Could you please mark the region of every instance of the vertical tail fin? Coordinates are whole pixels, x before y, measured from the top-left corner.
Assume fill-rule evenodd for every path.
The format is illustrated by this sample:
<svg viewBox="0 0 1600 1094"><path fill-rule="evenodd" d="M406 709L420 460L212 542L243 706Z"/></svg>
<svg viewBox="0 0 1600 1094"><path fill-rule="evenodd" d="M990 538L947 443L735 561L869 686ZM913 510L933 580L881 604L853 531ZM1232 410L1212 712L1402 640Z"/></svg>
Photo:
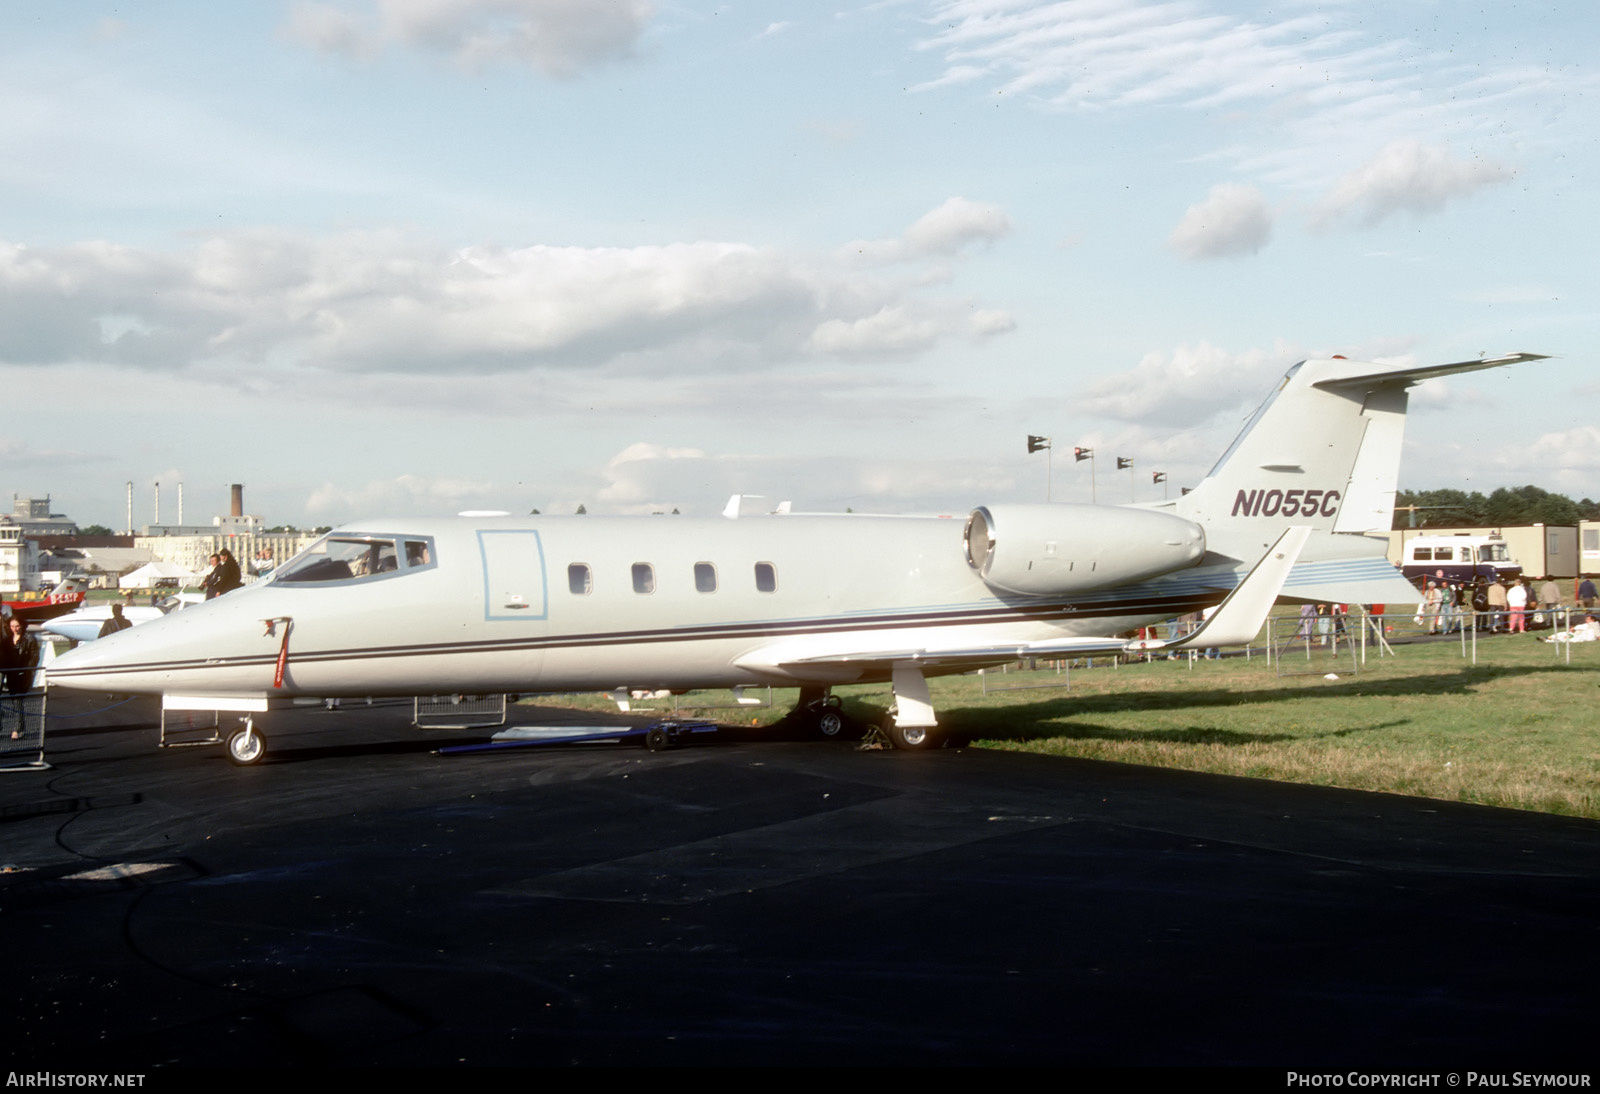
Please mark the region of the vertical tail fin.
<svg viewBox="0 0 1600 1094"><path fill-rule="evenodd" d="M1270 526L1307 525L1318 531L1359 533L1390 528L1392 521L1409 388L1425 379L1540 359L1545 355L1521 353L1497 358L1407 368L1335 358L1304 361L1292 367L1202 482L1175 504L1177 514L1209 526Z"/></svg>

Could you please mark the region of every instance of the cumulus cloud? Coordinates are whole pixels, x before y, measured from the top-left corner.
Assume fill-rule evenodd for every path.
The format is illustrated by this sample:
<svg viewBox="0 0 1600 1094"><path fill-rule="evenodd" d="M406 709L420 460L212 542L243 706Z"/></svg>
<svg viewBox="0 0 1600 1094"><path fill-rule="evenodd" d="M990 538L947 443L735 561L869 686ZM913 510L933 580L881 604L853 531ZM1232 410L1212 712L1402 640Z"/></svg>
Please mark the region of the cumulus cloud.
<svg viewBox="0 0 1600 1094"><path fill-rule="evenodd" d="M1264 197L1255 187L1229 183L1215 186L1203 201L1190 206L1169 239L1169 245L1185 258L1198 259L1240 256L1257 253L1271 238L1274 215Z"/></svg>
<svg viewBox="0 0 1600 1094"><path fill-rule="evenodd" d="M1510 180L1513 173L1503 166L1479 159L1464 160L1453 157L1446 148L1424 144L1414 139L1402 139L1388 143L1369 161L1343 177L1322 200L1313 215L1313 227L1326 228L1346 221L1372 226L1394 214L1404 212L1419 216L1437 212L1448 202L1482 188Z"/></svg>
<svg viewBox="0 0 1600 1094"><path fill-rule="evenodd" d="M1134 423L1192 425L1225 410L1256 402L1280 374L1298 357L1290 348L1281 344L1269 352L1258 349L1235 354L1203 342L1195 346L1181 345L1170 353L1150 352L1133 370L1107 377L1080 395L1075 405L1080 409L1109 418Z"/></svg>
<svg viewBox="0 0 1600 1094"><path fill-rule="evenodd" d="M1591 483L1595 472L1600 471L1600 426L1582 425L1568 430L1544 433L1531 443L1504 452L1495 460L1501 467L1538 474L1580 472L1588 476ZM1592 484L1582 487L1586 494L1593 494Z"/></svg>
<svg viewBox="0 0 1600 1094"><path fill-rule="evenodd" d="M448 249L390 232L356 232L324 237L265 230L212 237L181 251L156 251L97 242L38 249L0 242L0 364L102 363L156 370L249 364L343 373L493 373L545 368L620 367L643 372L693 372L830 357L852 360L911 356L947 338L983 338L1012 329L1009 314L968 301L940 298L917 280L860 271L852 263L742 243L703 241L623 248L474 246ZM919 249L940 257L976 230L926 217Z"/></svg>
<svg viewBox="0 0 1600 1094"><path fill-rule="evenodd" d="M931 309L887 305L873 314L852 320L833 319L820 324L807 340L807 347L819 354L847 359L874 359L907 358L927 350L946 338L957 335L978 338L1009 332L1016 324L1007 312L992 310L978 310L967 316L948 308Z"/></svg>
<svg viewBox="0 0 1600 1094"><path fill-rule="evenodd" d="M728 457L711 457L696 448L666 446L642 441L631 444L612 457L605 466L596 494L602 511L637 513L669 512L681 507L686 497L718 496L736 489L729 484L735 476Z"/></svg>
<svg viewBox="0 0 1600 1094"><path fill-rule="evenodd" d="M932 258L954 256L968 246L990 243L1008 234L1011 228L1010 220L999 206L976 202L960 197L952 197L914 222L898 238L852 242L845 251L869 262L884 264Z"/></svg>
<svg viewBox="0 0 1600 1094"><path fill-rule="evenodd" d="M292 6L283 34L318 51L359 58L372 57L394 44L443 55L470 68L505 61L528 64L551 78L572 78L584 70L630 57L654 10L650 0L464 0L377 0L339 4L304 0Z"/></svg>

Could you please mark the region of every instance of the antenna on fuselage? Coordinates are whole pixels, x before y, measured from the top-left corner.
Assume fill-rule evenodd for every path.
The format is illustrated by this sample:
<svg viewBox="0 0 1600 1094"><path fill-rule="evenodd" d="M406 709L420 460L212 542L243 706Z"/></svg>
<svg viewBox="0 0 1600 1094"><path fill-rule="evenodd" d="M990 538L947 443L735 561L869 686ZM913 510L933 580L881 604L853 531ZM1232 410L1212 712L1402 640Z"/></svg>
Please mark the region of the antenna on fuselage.
<svg viewBox="0 0 1600 1094"><path fill-rule="evenodd" d="M722 511L722 516L729 519L738 519L740 515L741 500L745 498L750 498L754 499L762 497L761 495L751 495L733 494Z"/></svg>

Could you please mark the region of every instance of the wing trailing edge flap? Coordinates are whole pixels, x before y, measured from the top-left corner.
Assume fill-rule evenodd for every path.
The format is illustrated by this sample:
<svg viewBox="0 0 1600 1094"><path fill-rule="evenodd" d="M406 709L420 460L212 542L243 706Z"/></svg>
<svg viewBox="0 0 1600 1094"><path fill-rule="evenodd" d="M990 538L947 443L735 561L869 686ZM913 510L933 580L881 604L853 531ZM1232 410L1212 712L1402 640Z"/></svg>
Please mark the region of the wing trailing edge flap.
<svg viewBox="0 0 1600 1094"><path fill-rule="evenodd" d="M1000 644L822 651L823 638L813 637L801 644L789 643L757 649L735 661L744 668L794 670L827 665L865 667L910 664L926 667L966 664L976 668L1025 658L1058 655L1073 656L1115 651L1243 644L1253 640L1259 632L1312 529L1302 526L1287 529L1198 631L1177 642L1129 641L1112 637L1062 637L1032 642Z"/></svg>

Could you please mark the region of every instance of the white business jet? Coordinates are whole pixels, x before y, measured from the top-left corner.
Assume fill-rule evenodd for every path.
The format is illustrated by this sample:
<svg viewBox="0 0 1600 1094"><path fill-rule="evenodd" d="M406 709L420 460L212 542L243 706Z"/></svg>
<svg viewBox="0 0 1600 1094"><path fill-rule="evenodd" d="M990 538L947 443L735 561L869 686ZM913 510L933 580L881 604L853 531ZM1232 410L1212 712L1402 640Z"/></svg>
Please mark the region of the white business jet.
<svg viewBox="0 0 1600 1094"><path fill-rule="evenodd" d="M1305 361L1291 368L1208 475L1184 497L1151 506L993 505L958 518L740 513L737 498L719 519L467 516L453 519L375 519L340 527L254 585L71 651L49 666L50 685L101 692L162 695L167 707L237 711L246 717L227 747L235 763L255 763L266 749L254 716L296 697L706 689L766 685L800 687L800 710L825 735L843 728L828 689L846 683L890 681L895 701L884 728L902 749L933 747L942 739L925 678L1026 658L1131 649L1179 650L1250 642L1279 595L1303 601L1415 603L1417 592L1386 559L1384 538L1363 534L1390 528L1409 387L1433 377L1537 359L1542 355L1518 354L1439 366L1399 368L1338 358ZM1167 643L1114 636L1221 603L1194 634Z"/></svg>

